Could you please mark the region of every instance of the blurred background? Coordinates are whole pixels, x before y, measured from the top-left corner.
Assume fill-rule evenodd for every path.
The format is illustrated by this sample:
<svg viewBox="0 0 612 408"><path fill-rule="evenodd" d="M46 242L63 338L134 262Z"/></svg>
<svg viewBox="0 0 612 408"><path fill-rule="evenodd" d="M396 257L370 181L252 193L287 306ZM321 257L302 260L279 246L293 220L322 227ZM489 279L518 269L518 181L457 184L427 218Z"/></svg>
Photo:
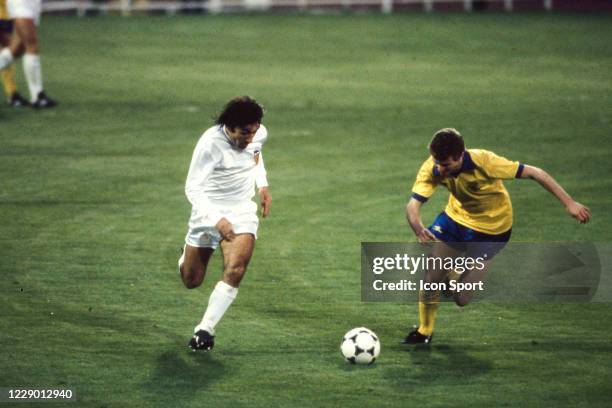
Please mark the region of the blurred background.
<svg viewBox="0 0 612 408"><path fill-rule="evenodd" d="M506 11L571 11L575 12L588 11L612 11L612 1L606 0L179 0L175 1L163 0L101 0L93 1L71 0L52 0L43 2L45 12L78 15L115 14L126 15L145 13L164 13L168 14L185 13L212 13L210 14L262 11L275 12L305 12L373 11L388 13L408 11Z"/></svg>

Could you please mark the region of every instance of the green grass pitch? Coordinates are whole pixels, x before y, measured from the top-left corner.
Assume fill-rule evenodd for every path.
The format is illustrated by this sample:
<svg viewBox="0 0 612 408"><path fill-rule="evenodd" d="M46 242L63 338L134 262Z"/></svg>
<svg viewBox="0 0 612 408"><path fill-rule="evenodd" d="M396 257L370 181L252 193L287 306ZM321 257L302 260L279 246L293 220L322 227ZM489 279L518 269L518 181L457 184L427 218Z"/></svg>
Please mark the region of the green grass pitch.
<svg viewBox="0 0 612 408"><path fill-rule="evenodd" d="M612 20L609 15L502 14L413 14L409 15L266 16L93 18L44 18L41 27L43 72L47 92L61 102L57 109L39 112L0 107L0 387L74 387L78 401L64 406L80 407L461 406L608 406L612 390L612 325L610 304L507 304L475 303L463 309L445 303L440 310L435 341L430 351L402 347L397 343L417 320L416 305L360 302L360 241L413 241L403 213L416 170L427 154L426 146L435 129L452 126L462 131L469 146L486 148L513 159L545 168L578 200L592 207L593 223L579 227L549 194L529 180L507 183L515 208L514 242L611 241L609 210L612 206ZM253 95L266 105L270 136L264 152L274 201L270 218L262 221L255 254L238 298L218 328L217 346L211 354L194 354L185 347L221 271L217 253L201 289L183 289L175 269L190 210L182 189L194 145L224 101L241 94ZM343 332L362 325L375 330L383 342L379 362L366 368L344 364L338 349ZM427 223L442 209L448 194L440 190L423 211Z"/></svg>

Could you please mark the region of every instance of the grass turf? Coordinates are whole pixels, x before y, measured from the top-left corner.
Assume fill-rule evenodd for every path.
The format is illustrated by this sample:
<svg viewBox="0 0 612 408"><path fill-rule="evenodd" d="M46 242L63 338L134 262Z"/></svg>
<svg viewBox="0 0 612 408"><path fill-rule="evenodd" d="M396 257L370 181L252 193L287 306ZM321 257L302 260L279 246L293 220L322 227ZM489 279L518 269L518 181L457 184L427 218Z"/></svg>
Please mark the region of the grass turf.
<svg viewBox="0 0 612 408"><path fill-rule="evenodd" d="M0 217L2 224L0 263L0 387L75 387L78 402L69 406L97 407L288 406L354 405L365 406L542 406L546 400L559 406L606 406L611 395L612 333L609 304L474 304L462 310L446 304L440 310L434 346L429 351L402 347L396 343L417 320L416 305L360 303L360 241L413 241L402 212L430 137L436 129L452 125L464 133L468 146L486 148L513 159L544 167L594 213L593 223L578 227L555 200L532 181L508 182L515 209L514 241L610 241L607 210L612 202L611 184L612 30L610 15L420 15L384 16L246 16L154 18L45 18L41 27L45 84L49 94L61 102L57 109L39 112L0 108ZM271 217L262 222L256 251L238 298L218 328L218 347L208 356L190 353L185 346L221 270L217 254L203 287L190 291L183 288L174 269L190 209L182 191L192 148L224 101L239 94L251 94L266 104L270 137L264 153L274 200ZM354 367L343 363L337 347L347 329L363 325L375 330L382 340L381 358L373 367ZM442 209L447 195L440 190L423 211L426 222Z"/></svg>

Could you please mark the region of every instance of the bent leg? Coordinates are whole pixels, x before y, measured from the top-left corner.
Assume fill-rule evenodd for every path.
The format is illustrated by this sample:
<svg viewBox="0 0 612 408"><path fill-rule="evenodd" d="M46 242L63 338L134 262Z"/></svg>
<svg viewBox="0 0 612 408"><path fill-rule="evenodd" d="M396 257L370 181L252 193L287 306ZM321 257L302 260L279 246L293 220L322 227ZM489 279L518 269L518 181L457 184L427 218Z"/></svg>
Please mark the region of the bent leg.
<svg viewBox="0 0 612 408"><path fill-rule="evenodd" d="M11 97L16 93L17 89L15 78L15 67L12 63L0 70L0 75L1 75L4 87L4 90L8 100L10 101ZM0 49L7 47L10 43L10 33L0 31Z"/></svg>
<svg viewBox="0 0 612 408"><path fill-rule="evenodd" d="M440 301L440 290L421 290L419 293L419 325L418 332L422 335L427 336L431 336L433 332L438 309ZM437 283L444 282L447 272L443 267L443 262L435 262L434 267L427 270L425 274L424 281L430 283L435 282ZM443 242L435 242L431 257L442 259L449 257L454 258L461 253Z"/></svg>
<svg viewBox="0 0 612 408"><path fill-rule="evenodd" d="M200 286L204 279L209 261L214 251L214 248L204 248L194 247L187 244L185 247L184 259L182 263L179 267L182 281L189 290Z"/></svg>
<svg viewBox="0 0 612 408"><path fill-rule="evenodd" d="M246 271L249 262L253 253L255 242L255 238L251 233L237 235L234 240L230 241L225 240L221 241L221 248L223 252L224 262L223 282L235 288L239 287L239 285Z"/></svg>
<svg viewBox="0 0 612 408"><path fill-rule="evenodd" d="M440 258L442 261L446 258L455 258L460 255L461 252L455 249L443 242L436 242L430 256L432 258ZM434 267L427 270L425 274L425 282L434 282L439 283L444 281L449 271L443 268L444 262L439 263L434 261Z"/></svg>
<svg viewBox="0 0 612 408"><path fill-rule="evenodd" d="M43 83L40 56L40 52L35 23L32 19L19 18L15 20L15 31L22 41L25 48L25 54L23 58L23 69L30 94L30 99L34 107L51 107L55 105L55 101L49 100L42 101L44 99L48 99L43 93ZM41 100L41 104L37 101Z"/></svg>
<svg viewBox="0 0 612 408"><path fill-rule="evenodd" d="M15 30L14 30L10 37L8 45L7 45L10 50L10 51L14 58L18 58L22 56L25 52L25 47L23 42Z"/></svg>
<svg viewBox="0 0 612 408"><path fill-rule="evenodd" d="M194 332L196 333L202 329L211 335L214 335L216 326L229 308L238 294L238 287L243 277L253 252L255 237L251 234L238 234L232 241L222 240L221 244L224 260L224 266L223 279L217 283L209 298L209 302L201 322L195 327Z"/></svg>
<svg viewBox="0 0 612 408"><path fill-rule="evenodd" d="M492 260L488 260L483 262L484 266L482 269L472 269L463 273L459 282L464 283L474 283L483 282L488 270ZM455 303L459 306L465 306L470 303L476 293L476 290L463 290L460 292L455 292L454 297Z"/></svg>
<svg viewBox="0 0 612 408"><path fill-rule="evenodd" d="M37 28L33 19L25 18L16 18L14 21L14 32L20 41L12 43L11 48L18 46L19 42L22 43L27 54L40 54L40 47L37 34Z"/></svg>
<svg viewBox="0 0 612 408"><path fill-rule="evenodd" d="M14 62L15 59L20 57L24 52L25 48L18 35L14 32L10 37L9 41L0 51L0 70L4 69Z"/></svg>

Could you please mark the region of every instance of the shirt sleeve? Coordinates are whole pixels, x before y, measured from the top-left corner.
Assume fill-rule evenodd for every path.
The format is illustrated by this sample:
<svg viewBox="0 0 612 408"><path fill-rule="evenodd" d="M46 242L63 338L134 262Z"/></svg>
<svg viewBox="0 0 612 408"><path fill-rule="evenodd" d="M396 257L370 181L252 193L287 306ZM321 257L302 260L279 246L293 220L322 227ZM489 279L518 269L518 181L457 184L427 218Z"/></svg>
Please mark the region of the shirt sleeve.
<svg viewBox="0 0 612 408"><path fill-rule="evenodd" d="M259 155L258 162L255 169L255 180L257 188L268 187L267 173L265 167L262 153L260 151Z"/></svg>
<svg viewBox="0 0 612 408"><path fill-rule="evenodd" d="M258 155L258 159L257 164L255 170L255 180L257 188L267 187L269 185L267 179L267 174L264 163L262 152L263 146L267 140L268 134L267 128L263 125L261 125L256 134L252 143L253 143L254 153Z"/></svg>
<svg viewBox="0 0 612 408"><path fill-rule="evenodd" d="M433 172L434 164L433 160L430 158L424 162L417 174L416 179L412 188L412 198L425 203L433 194L439 183L435 180Z"/></svg>
<svg viewBox="0 0 612 408"><path fill-rule="evenodd" d="M219 212L214 210L214 206L212 206L204 188L206 183L215 167L222 159L222 152L209 140L200 139L194 151L187 178L185 188L186 195L191 204L203 215L209 217L211 221L215 224L223 217Z"/></svg>
<svg viewBox="0 0 612 408"><path fill-rule="evenodd" d="M517 161L512 161L504 157L499 156L492 152L484 150L480 150L478 155L478 164L490 178L507 179L520 178L524 166Z"/></svg>

